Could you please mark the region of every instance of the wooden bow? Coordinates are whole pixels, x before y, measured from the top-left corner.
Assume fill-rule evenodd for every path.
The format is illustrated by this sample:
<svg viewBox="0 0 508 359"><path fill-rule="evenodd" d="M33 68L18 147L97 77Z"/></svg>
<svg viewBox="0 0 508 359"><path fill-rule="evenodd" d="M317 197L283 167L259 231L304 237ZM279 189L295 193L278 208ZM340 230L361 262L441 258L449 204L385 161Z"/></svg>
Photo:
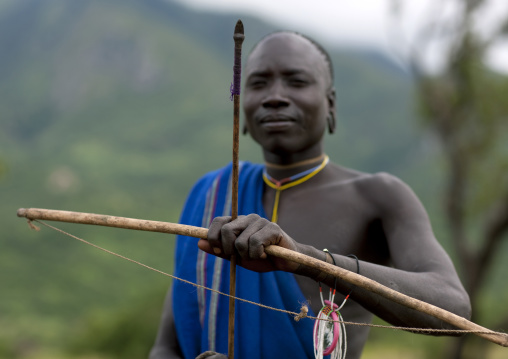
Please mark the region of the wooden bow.
<svg viewBox="0 0 508 359"><path fill-rule="evenodd" d="M328 274L381 296L399 304L437 318L460 329L477 332L475 334L501 346L508 347L508 334L496 332L469 321L462 317L430 304L408 296L382 285L375 281L350 271L299 253L280 247L271 245L265 248L265 252L270 255L288 260L318 269ZM173 223L111 216L98 214L64 211L33 208L26 209L22 208L17 211L18 217L23 217L32 220L36 219L113 227L174 234L206 239L209 229Z"/></svg>

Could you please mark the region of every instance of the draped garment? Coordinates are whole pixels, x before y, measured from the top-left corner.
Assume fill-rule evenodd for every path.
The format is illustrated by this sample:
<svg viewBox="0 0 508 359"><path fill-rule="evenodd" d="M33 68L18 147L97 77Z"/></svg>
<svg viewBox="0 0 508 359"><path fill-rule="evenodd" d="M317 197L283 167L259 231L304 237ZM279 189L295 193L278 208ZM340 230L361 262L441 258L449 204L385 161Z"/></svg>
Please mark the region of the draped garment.
<svg viewBox="0 0 508 359"><path fill-rule="evenodd" d="M307 318L296 322L292 316L240 301L236 301L235 320L235 358L243 359L300 358L313 358L312 331L313 322ZM229 301L228 297L177 280L173 281L173 311L178 341L185 357L194 359L199 353L209 350L227 354ZM259 273L237 267L236 296L245 299L272 307L297 312L306 301L292 273L279 271ZM208 173L195 184L188 197L181 218L181 223L196 226L207 227L215 216L231 215L231 178L232 166L230 164L224 168ZM205 253L197 248L197 239L178 235L175 253L175 276L225 293L229 293L229 261ZM239 216L254 213L266 218L263 207L263 183L262 176L263 166L241 161L239 181Z"/></svg>

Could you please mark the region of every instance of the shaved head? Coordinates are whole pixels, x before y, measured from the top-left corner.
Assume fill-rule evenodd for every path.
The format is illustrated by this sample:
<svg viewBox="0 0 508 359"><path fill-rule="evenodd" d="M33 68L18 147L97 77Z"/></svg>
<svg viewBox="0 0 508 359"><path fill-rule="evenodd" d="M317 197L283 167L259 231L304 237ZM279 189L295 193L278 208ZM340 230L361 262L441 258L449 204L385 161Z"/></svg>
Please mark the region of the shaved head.
<svg viewBox="0 0 508 359"><path fill-rule="evenodd" d="M298 32L292 31L277 31L266 35L258 41L250 51L249 58L253 52L255 52L256 48L266 41L274 37L287 34L297 36L309 42L320 54L322 58L326 65L327 73L329 81L329 85L330 89L333 86L334 78L333 64L329 53L325 50L323 46L313 39L305 35Z"/></svg>

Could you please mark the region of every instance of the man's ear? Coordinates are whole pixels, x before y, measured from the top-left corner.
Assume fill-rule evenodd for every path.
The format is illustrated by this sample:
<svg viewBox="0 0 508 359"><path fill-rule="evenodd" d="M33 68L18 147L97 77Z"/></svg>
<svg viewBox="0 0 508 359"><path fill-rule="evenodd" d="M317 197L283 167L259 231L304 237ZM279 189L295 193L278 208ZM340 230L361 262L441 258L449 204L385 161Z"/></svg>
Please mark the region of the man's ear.
<svg viewBox="0 0 508 359"><path fill-rule="evenodd" d="M327 93L327 99L329 107L329 113L327 117L328 127L329 133L332 134L335 132L336 126L336 107L335 109L336 95L335 88L332 87Z"/></svg>

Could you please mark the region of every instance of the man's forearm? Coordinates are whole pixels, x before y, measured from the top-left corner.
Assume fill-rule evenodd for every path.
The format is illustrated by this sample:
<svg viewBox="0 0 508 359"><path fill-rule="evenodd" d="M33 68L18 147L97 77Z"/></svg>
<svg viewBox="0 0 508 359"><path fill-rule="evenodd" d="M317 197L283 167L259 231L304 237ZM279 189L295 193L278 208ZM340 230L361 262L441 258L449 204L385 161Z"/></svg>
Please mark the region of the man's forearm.
<svg viewBox="0 0 508 359"><path fill-rule="evenodd" d="M418 273L405 271L393 268L366 262L360 262L360 274L373 280L391 289L427 303L431 304L470 320L471 310L469 298L466 292L438 274L425 272ZM368 310L382 319L394 325L407 327L449 329L457 329L452 326L432 316L396 303L375 293L362 288L354 288L351 298ZM337 281L337 289L342 293L348 294L354 287L343 281ZM354 260L350 261L348 257L342 257L343 261L339 260L337 262L349 261L355 268L347 266L347 270L356 271L356 264ZM329 285L334 286L334 278L329 276L323 281Z"/></svg>
<svg viewBox="0 0 508 359"><path fill-rule="evenodd" d="M441 275L435 272L412 272L367 262L360 261L360 274L381 284L391 289L444 309L463 317L469 319L471 310L469 299L459 282ZM394 325L409 327L452 329L452 327L433 317L396 303L377 294L361 288L355 288L351 295L352 299L377 316ZM334 277L316 269L301 265L294 273L308 277L332 287L336 284L337 290L345 295L351 292L354 286L344 281L336 281ZM304 254L329 263L333 263L332 256L311 246L299 245L299 251ZM333 254L337 266L357 273L357 264L355 259L340 255Z"/></svg>

